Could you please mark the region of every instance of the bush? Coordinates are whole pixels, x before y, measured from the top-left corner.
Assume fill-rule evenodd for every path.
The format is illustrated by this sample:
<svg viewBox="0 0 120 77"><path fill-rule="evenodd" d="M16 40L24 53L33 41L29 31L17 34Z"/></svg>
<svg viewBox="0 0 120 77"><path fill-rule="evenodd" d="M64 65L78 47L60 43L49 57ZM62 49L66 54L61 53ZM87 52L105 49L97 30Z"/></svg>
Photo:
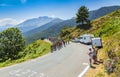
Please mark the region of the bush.
<svg viewBox="0 0 120 77"><path fill-rule="evenodd" d="M4 30L4 31L0 33L0 61L4 61L10 59L12 60L15 59L19 58L19 55L18 55L20 51L22 51L25 45L25 39L24 39L20 30L16 28L10 28L6 30Z"/></svg>

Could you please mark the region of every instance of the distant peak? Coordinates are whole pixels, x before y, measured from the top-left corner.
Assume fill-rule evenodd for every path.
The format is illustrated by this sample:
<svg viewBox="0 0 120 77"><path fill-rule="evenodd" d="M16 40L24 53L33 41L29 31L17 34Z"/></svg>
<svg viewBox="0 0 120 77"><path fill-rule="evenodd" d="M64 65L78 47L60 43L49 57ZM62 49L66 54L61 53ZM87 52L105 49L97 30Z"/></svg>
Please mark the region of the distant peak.
<svg viewBox="0 0 120 77"><path fill-rule="evenodd" d="M62 19L55 17L57 18L52 18L58 20L62 20Z"/></svg>
<svg viewBox="0 0 120 77"><path fill-rule="evenodd" d="M43 18L46 19L60 19L60 18L56 17L44 16L40 16L39 19ZM61 19L61 20L62 20L63 19Z"/></svg>
<svg viewBox="0 0 120 77"><path fill-rule="evenodd" d="M120 6L116 6L118 5L114 6L105 6L98 9L99 10L106 9L110 9L108 8L112 9L110 8L116 8L114 9L120 8Z"/></svg>
<svg viewBox="0 0 120 77"><path fill-rule="evenodd" d="M47 19L51 18L49 19L52 19L52 17L44 16L40 16L39 19L43 18Z"/></svg>

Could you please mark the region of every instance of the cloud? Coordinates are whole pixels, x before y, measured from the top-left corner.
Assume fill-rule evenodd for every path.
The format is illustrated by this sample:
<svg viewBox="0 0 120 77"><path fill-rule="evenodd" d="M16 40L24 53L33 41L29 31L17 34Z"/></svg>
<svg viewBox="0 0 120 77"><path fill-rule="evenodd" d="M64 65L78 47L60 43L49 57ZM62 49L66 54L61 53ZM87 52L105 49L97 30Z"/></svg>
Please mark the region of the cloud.
<svg viewBox="0 0 120 77"><path fill-rule="evenodd" d="M14 25L16 25L24 21L19 20L17 20L10 18L2 18L4 19L0 19L0 26L5 26L9 24Z"/></svg>
<svg viewBox="0 0 120 77"><path fill-rule="evenodd" d="M0 6L4 6L2 7L7 6L11 6L7 4L0 4Z"/></svg>
<svg viewBox="0 0 120 77"><path fill-rule="evenodd" d="M26 3L28 1L26 0L21 0L21 3Z"/></svg>
<svg viewBox="0 0 120 77"><path fill-rule="evenodd" d="M53 18L57 17L55 15L51 15L52 19Z"/></svg>

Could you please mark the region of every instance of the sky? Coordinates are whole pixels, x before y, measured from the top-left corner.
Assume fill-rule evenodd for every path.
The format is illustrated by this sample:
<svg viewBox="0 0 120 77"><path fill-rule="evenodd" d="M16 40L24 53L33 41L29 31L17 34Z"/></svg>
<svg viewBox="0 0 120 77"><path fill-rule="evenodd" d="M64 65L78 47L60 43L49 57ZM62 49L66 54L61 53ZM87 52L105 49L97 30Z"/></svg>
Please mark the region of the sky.
<svg viewBox="0 0 120 77"><path fill-rule="evenodd" d="M120 5L120 0L0 0L0 21L7 20L7 19L9 20L13 20L17 23L21 22L28 19L35 18L42 16L57 17L65 20L68 19L69 19L75 16L79 7L83 5L88 6L86 7L90 10L89 11L97 9L101 7L107 6ZM18 22L15 21L17 20Z"/></svg>

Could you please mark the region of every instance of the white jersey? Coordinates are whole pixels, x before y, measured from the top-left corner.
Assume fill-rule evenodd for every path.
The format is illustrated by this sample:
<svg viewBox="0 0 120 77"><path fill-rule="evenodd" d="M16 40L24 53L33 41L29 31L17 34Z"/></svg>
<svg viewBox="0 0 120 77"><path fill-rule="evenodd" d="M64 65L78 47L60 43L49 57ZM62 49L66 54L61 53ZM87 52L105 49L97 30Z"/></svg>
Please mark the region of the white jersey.
<svg viewBox="0 0 120 77"><path fill-rule="evenodd" d="M89 51L89 54L90 58L93 58L94 52L93 54L93 50Z"/></svg>

